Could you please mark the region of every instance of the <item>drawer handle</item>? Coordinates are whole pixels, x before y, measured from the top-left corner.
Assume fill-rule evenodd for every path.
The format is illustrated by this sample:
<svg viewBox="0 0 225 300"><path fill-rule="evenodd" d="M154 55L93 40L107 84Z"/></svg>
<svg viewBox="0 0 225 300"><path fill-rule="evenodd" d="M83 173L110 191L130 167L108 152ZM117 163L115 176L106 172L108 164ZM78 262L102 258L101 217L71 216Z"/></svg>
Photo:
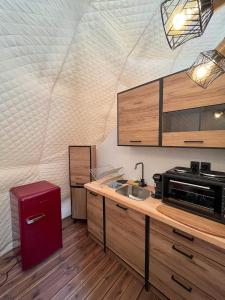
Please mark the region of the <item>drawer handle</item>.
<svg viewBox="0 0 225 300"><path fill-rule="evenodd" d="M204 143L204 141L202 140L185 140L184 143Z"/></svg>
<svg viewBox="0 0 225 300"><path fill-rule="evenodd" d="M95 197L99 195L95 193L90 191L89 193L94 196L95 196Z"/></svg>
<svg viewBox="0 0 225 300"><path fill-rule="evenodd" d="M37 222L45 217L45 214L39 214L41 215L32 216L34 217L29 217L26 219L26 223L29 225Z"/></svg>
<svg viewBox="0 0 225 300"><path fill-rule="evenodd" d="M176 279L174 275L173 276L172 274L171 279L179 285L190 293L192 292L192 287L188 287L186 286L182 283Z"/></svg>
<svg viewBox="0 0 225 300"><path fill-rule="evenodd" d="M74 184L79 185L84 185L84 183L75 182L77 183Z"/></svg>
<svg viewBox="0 0 225 300"><path fill-rule="evenodd" d="M141 143L143 141L139 140L130 140L131 143Z"/></svg>
<svg viewBox="0 0 225 300"><path fill-rule="evenodd" d="M173 244L172 249L185 256L189 258L189 259L193 259L193 255L191 254L186 253L179 249L174 245Z"/></svg>
<svg viewBox="0 0 225 300"><path fill-rule="evenodd" d="M128 208L123 206L119 204L116 204L117 207L126 211L128 210Z"/></svg>
<svg viewBox="0 0 225 300"><path fill-rule="evenodd" d="M181 232L176 229L173 229L173 233L178 235L190 241L194 241L194 237L186 235L185 233Z"/></svg>

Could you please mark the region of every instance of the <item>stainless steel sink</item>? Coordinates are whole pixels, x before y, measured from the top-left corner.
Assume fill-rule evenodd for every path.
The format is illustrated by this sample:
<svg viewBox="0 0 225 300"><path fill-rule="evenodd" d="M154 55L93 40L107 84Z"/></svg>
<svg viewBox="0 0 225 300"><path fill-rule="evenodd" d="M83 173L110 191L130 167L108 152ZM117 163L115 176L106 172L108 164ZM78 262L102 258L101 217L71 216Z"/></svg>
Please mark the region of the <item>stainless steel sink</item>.
<svg viewBox="0 0 225 300"><path fill-rule="evenodd" d="M116 192L129 198L133 200L142 201L146 199L150 196L150 191L147 190L143 188L131 185L126 185L116 190Z"/></svg>

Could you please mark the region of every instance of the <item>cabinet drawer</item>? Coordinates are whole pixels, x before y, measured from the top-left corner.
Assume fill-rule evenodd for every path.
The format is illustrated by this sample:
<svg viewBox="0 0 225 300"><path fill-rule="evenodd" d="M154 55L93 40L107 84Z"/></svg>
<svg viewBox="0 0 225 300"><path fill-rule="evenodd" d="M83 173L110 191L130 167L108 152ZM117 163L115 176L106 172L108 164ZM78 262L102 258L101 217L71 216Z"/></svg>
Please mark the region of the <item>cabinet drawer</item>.
<svg viewBox="0 0 225 300"><path fill-rule="evenodd" d="M90 232L96 239L102 243L103 243L103 197L95 193L88 191L87 192L87 216L88 232Z"/></svg>
<svg viewBox="0 0 225 300"><path fill-rule="evenodd" d="M153 219L151 219L151 230L157 231L158 232L164 235L170 239L181 244L186 247L212 260L213 260L222 265L225 266L225 250L218 247L193 236L190 235L182 231L172 227L166 224Z"/></svg>
<svg viewBox="0 0 225 300"><path fill-rule="evenodd" d="M193 284L213 297L219 300L223 300L225 295L225 267L187 248L179 243L173 241L153 230L151 230L150 245L150 252L152 257L153 257L166 266L184 278L189 280Z"/></svg>
<svg viewBox="0 0 225 300"><path fill-rule="evenodd" d="M143 275L144 273L144 256L145 228L145 219L143 215L129 208L115 202L109 199L106 199L106 245L138 272Z"/></svg>
<svg viewBox="0 0 225 300"><path fill-rule="evenodd" d="M171 132L163 133L163 146L169 146L188 147L202 147L202 148L206 147L225 148L225 130L213 130L211 131L201 131L179 132Z"/></svg>
<svg viewBox="0 0 225 300"><path fill-rule="evenodd" d="M152 285L158 289L163 293L169 298L173 300L182 300L186 299L191 300L204 300L215 299L210 296L194 285L190 282L159 262L153 257L150 257L151 266L150 267L150 281Z"/></svg>

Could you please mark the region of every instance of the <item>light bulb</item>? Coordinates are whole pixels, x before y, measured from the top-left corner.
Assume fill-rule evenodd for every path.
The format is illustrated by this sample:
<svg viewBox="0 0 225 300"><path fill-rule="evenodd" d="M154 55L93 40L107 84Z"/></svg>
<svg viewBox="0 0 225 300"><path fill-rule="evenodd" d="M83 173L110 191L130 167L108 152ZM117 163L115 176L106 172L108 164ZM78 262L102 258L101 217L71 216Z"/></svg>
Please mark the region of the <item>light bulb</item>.
<svg viewBox="0 0 225 300"><path fill-rule="evenodd" d="M218 112L214 112L214 118L216 119L220 119L224 114L224 112L222 111L216 111Z"/></svg>
<svg viewBox="0 0 225 300"><path fill-rule="evenodd" d="M212 71L212 70L215 66L216 65L212 62L210 62L196 66L194 71L193 74L193 78L197 79L195 80L200 80L204 79L210 75Z"/></svg>
<svg viewBox="0 0 225 300"><path fill-rule="evenodd" d="M195 71L195 74L198 79L202 79L206 76L207 72L207 70L206 66L202 65L202 66L197 67Z"/></svg>
<svg viewBox="0 0 225 300"><path fill-rule="evenodd" d="M182 11L181 13L177 13L173 19L172 23L175 30L180 30L183 26L185 24L186 18L185 14Z"/></svg>

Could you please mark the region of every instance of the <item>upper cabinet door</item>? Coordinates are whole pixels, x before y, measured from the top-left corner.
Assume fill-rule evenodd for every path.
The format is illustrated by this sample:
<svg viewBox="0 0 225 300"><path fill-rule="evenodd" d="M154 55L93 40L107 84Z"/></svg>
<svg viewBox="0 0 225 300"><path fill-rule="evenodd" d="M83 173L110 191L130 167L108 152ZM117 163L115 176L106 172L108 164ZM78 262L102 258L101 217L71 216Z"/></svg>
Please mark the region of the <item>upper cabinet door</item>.
<svg viewBox="0 0 225 300"><path fill-rule="evenodd" d="M118 145L138 145L159 146L159 80L124 92L118 94Z"/></svg>
<svg viewBox="0 0 225 300"><path fill-rule="evenodd" d="M174 111L193 108L212 105L225 103L225 78L223 75L216 80L206 89L204 89L195 83L187 76L186 72L181 72L174 75L169 76L163 79L163 111L165 112Z"/></svg>

